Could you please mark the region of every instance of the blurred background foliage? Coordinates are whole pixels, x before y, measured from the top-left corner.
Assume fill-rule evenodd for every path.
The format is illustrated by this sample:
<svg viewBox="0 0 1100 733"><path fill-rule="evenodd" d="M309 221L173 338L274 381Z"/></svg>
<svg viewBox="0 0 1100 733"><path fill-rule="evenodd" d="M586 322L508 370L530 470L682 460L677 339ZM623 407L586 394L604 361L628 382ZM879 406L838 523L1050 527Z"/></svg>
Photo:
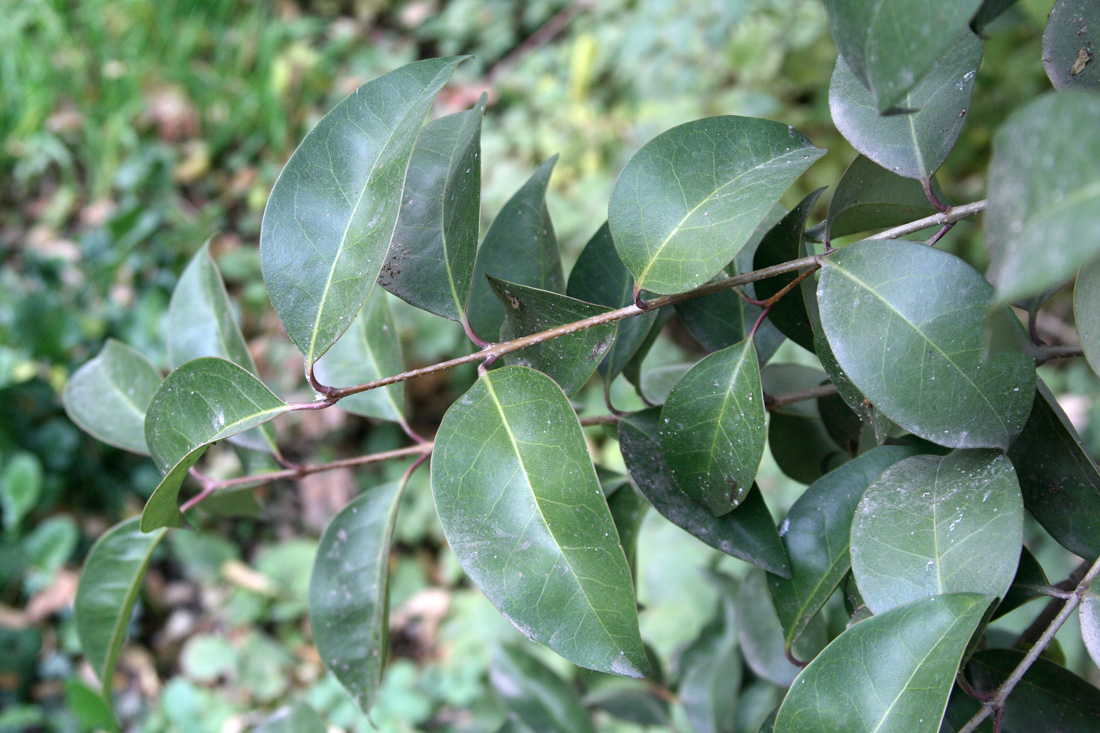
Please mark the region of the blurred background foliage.
<svg viewBox="0 0 1100 733"><path fill-rule="evenodd" d="M163 316L178 273L207 238L240 309L239 316L263 377L280 395L305 394L299 359L267 302L256 245L264 201L282 165L315 120L353 88L412 59L472 53L436 106L438 115L470 106L484 88L492 92L483 137L484 224L542 160L561 153L548 198L567 268L606 216L606 201L618 170L645 141L671 126L709 114L762 116L790 124L830 151L788 195L791 204L816 187L833 184L856 154L832 128L826 94L836 55L819 0L605 0L594 2L483 0L2 0L0 30L0 508L0 730L90 730L110 726L77 645L70 608L82 559L98 534L139 509L160 478L151 464L83 435L64 415L59 396L69 375L111 336L131 344L166 369ZM312 649L306 619L306 584L317 538L330 517L360 490L399 475L402 465L368 471L336 472L262 490L262 518L214 521L198 532L173 532L154 560L115 683L118 711L128 731L236 731L250 729L280 705L305 701L340 729L372 730ZM392 590L392 662L372 718L377 730L496 730L507 713L486 679L490 647L519 636L463 578L442 538L423 471L417 474L399 518ZM939 181L955 202L981 198L992 133L1007 113L1049 85L1038 59L1048 0L1022 0L991 28L967 126ZM742 570L651 513L638 544L642 629L666 667L716 612L717 593L702 569ZM405 439L395 430L330 411L297 413L280 426L282 443L291 458L318 460L397 446ZM410 366L433 362L468 349L458 327L394 302ZM1100 450L1096 384L1082 363L1044 371L1093 450ZM409 384L414 424L429 433L473 372L459 370ZM782 694L776 685L755 679L743 695L737 730L754 731ZM800 490L767 458L759 481L775 514L781 517ZM665 347L653 350L653 365L683 361L699 350L674 322ZM971 223L955 228L945 246L984 266L980 230ZM533 649L552 668L595 692L608 682ZM1041 328L1057 335L1071 309L1065 292L1047 306ZM620 464L612 433L595 427L591 440L610 465ZM1072 564L1063 552L1039 549L1052 580ZM601 712L600 730L639 730L639 725ZM604 411L598 385L580 395L593 414ZM640 404L622 380L614 386L617 405ZM788 345L778 358L814 364L810 354ZM1064 644L1070 665L1085 673L1078 644Z"/></svg>

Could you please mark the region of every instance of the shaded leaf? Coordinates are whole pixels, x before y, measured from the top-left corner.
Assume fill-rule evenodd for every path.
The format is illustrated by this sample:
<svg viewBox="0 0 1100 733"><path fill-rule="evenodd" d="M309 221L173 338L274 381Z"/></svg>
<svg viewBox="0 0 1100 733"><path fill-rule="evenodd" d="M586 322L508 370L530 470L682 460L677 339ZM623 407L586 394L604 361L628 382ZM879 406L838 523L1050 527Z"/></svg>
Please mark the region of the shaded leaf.
<svg viewBox="0 0 1100 733"><path fill-rule="evenodd" d="M507 645L495 648L492 653L489 674L491 684L510 709L528 726L537 731L561 731L565 733L593 733L595 729L584 706L575 690L545 665L528 653L516 646Z"/></svg>
<svg viewBox="0 0 1100 733"><path fill-rule="evenodd" d="M147 532L166 527L186 527L183 515L179 508L179 492L191 469L199 460L211 445L205 443L182 457L163 478L147 501L141 516L141 531Z"/></svg>
<svg viewBox="0 0 1100 733"><path fill-rule="evenodd" d="M789 661L785 649L784 632L767 589L768 582L763 572L753 569L744 577L738 599L740 615L739 639L744 659L755 674L777 685L784 687L789 686L799 672L799 667ZM795 659L806 661L815 658L825 646L827 640L825 626L821 619L812 619L790 650Z"/></svg>
<svg viewBox="0 0 1100 733"><path fill-rule="evenodd" d="M324 733L327 729L324 721L314 709L305 703L300 702L280 708L262 721L253 729L253 733Z"/></svg>
<svg viewBox="0 0 1100 733"><path fill-rule="evenodd" d="M1074 319L1086 360L1094 373L1100 374L1100 262L1095 262L1081 268L1077 278L1074 290Z"/></svg>
<svg viewBox="0 0 1100 733"><path fill-rule="evenodd" d="M1095 665L1100 666L1100 597L1094 593L1087 593L1082 598L1079 608L1079 616L1082 639L1089 655Z"/></svg>
<svg viewBox="0 0 1100 733"><path fill-rule="evenodd" d="M397 220L407 168L423 121L436 96L462 58L445 58L414 62L364 84L325 115L302 141L276 181L265 209L260 236L260 252L264 279L274 307L289 337L312 365L350 325L366 299L385 260Z"/></svg>
<svg viewBox="0 0 1100 733"><path fill-rule="evenodd" d="M642 521L649 506L648 502L638 493L629 480L624 477L619 488L607 497L608 506L630 568L632 577L636 577L635 567L636 549Z"/></svg>
<svg viewBox="0 0 1100 733"><path fill-rule="evenodd" d="M635 279L635 289L664 294L679 292L704 284L727 266L789 185L825 151L814 148L808 139L787 125L759 119L723 116L702 119L675 127L651 140L634 156L621 173L612 192L609 208L610 231L621 259Z"/></svg>
<svg viewBox="0 0 1100 733"><path fill-rule="evenodd" d="M5 531L12 532L22 520L37 504L41 495L43 486L43 469L40 461L35 454L24 451L19 451L6 456L0 475L0 508L3 514L3 524Z"/></svg>
<svg viewBox="0 0 1100 733"><path fill-rule="evenodd" d="M893 422L868 400L851 381L836 361L823 329L819 328L814 333L815 350L822 367L837 390L837 395L859 419L865 428L870 428L876 442L879 446L885 442L894 426ZM823 415L823 421L833 440L840 444ZM819 400L818 407L821 413L823 401Z"/></svg>
<svg viewBox="0 0 1100 733"><path fill-rule="evenodd" d="M66 708L73 713L83 730L104 731L110 731L114 733L121 730L116 721L112 710L99 693L86 685L75 676L64 680L64 695Z"/></svg>
<svg viewBox="0 0 1100 733"><path fill-rule="evenodd" d="M1100 91L1100 59L1095 58L1100 52L1100 7L1092 0L1057 0L1048 17L1043 39L1043 62L1047 75L1056 89L1081 89L1087 91Z"/></svg>
<svg viewBox="0 0 1100 733"><path fill-rule="evenodd" d="M677 692L688 720L697 733L721 733L732 730L742 681L741 658L738 649L738 618L737 599L738 587L735 579L715 574L710 576L713 583L719 590L718 612L680 657L679 667L684 671Z"/></svg>
<svg viewBox="0 0 1100 733"><path fill-rule="evenodd" d="M821 419L816 400L806 400L775 408L770 411L768 444L773 457L784 474L804 484L809 484L848 459L848 454L832 440ZM768 365L761 374L765 394L771 396L800 391L820 386L828 378L822 371L795 364Z"/></svg>
<svg viewBox="0 0 1100 733"><path fill-rule="evenodd" d="M1010 587L997 607L992 618L996 619L1012 611L1035 598L1046 598L1046 592L1051 585L1038 561L1025 545L1023 546L1014 578Z"/></svg>
<svg viewBox="0 0 1100 733"><path fill-rule="evenodd" d="M669 703L655 694L646 682L615 677L588 691L583 700L585 705L603 710L613 717L642 726L667 726L669 722Z"/></svg>
<svg viewBox="0 0 1100 733"><path fill-rule="evenodd" d="M826 238L837 238L866 231L888 228L908 223L938 213L925 195L922 185L912 179L903 177L874 163L870 158L860 155L849 166L839 181L829 206ZM947 200L934 180L931 188L941 201Z"/></svg>
<svg viewBox="0 0 1100 733"><path fill-rule="evenodd" d="M674 314L674 308L667 306L658 310L652 325L635 351L622 369L622 375L635 386L636 390L641 390L642 370L645 360L665 326Z"/></svg>
<svg viewBox="0 0 1100 733"><path fill-rule="evenodd" d="M710 294L678 303L674 307L682 322L689 332L705 350L712 352L726 348L744 340L762 312L761 308L746 301L730 287ZM769 321L765 320L757 330L754 340L759 362L763 364L769 360L784 340L782 333Z"/></svg>
<svg viewBox="0 0 1100 733"><path fill-rule="evenodd" d="M986 27L1008 9L1018 1L1016 0L984 0L971 22L971 26L976 33L983 33Z"/></svg>

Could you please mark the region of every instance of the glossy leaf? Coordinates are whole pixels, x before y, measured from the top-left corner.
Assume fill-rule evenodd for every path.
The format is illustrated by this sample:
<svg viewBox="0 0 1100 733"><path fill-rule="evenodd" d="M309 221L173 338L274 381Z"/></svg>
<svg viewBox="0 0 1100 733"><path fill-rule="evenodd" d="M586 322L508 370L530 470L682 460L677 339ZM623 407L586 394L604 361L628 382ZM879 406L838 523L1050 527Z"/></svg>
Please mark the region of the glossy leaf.
<svg viewBox="0 0 1100 733"><path fill-rule="evenodd" d="M855 76L870 92L878 111L885 112L895 106L904 106L905 94L921 81L948 49L953 41L967 26L982 4L982 0L934 0L919 3L908 0L824 0L832 35L841 55Z"/></svg>
<svg viewBox="0 0 1100 733"><path fill-rule="evenodd" d="M915 601L857 623L832 642L797 678L777 714L775 729L790 733L847 731L853 733L864 731L919 733L938 731L961 658L991 599L970 593L939 596Z"/></svg>
<svg viewBox="0 0 1100 733"><path fill-rule="evenodd" d="M767 590L768 582L763 572L753 569L744 577L738 599L738 604L740 615L739 640L745 661L755 674L781 687L789 686L800 670L789 660L782 626ZM801 661L808 661L821 652L827 641L825 625L821 619L813 619L790 648L792 657Z"/></svg>
<svg viewBox="0 0 1100 733"><path fill-rule="evenodd" d="M745 341L708 356L697 363L680 379L665 402L661 413L660 446L671 478L683 493L705 506L717 517L730 512L740 503L751 487L762 459L766 437L766 414L756 353L751 342Z"/></svg>
<svg viewBox="0 0 1100 733"><path fill-rule="evenodd" d="M965 450L942 456L915 456L902 461L885 470L863 494L851 526L851 567L866 605L876 614L923 597L952 593L969 592L1003 598L1015 577L1023 534L1023 503L1013 465L1002 453L988 450Z"/></svg>
<svg viewBox="0 0 1100 733"><path fill-rule="evenodd" d="M7 454L0 470L0 509L3 515L3 528L9 532L14 530L28 513L37 505L43 489L43 470L41 462L35 454L23 451Z"/></svg>
<svg viewBox="0 0 1100 733"><path fill-rule="evenodd" d="M492 653L489 675L490 682L508 707L528 726L537 731L560 731L564 733L594 733L595 729L584 706L575 690L544 664L518 647L509 645L495 648Z"/></svg>
<svg viewBox="0 0 1100 733"><path fill-rule="evenodd" d="M1100 597L1094 593L1087 593L1082 598L1079 608L1079 616L1082 639L1089 655L1095 665L1100 666Z"/></svg>
<svg viewBox="0 0 1100 733"><path fill-rule="evenodd" d="M233 313L233 306L217 266L210 254L208 241L195 255L180 277L172 293L167 316L167 345L171 366L177 367L190 360L201 357L219 357L231 361L253 374L258 374L257 369ZM272 450L276 445L275 433L270 425L265 425L232 437L232 442L256 450Z"/></svg>
<svg viewBox="0 0 1100 733"><path fill-rule="evenodd" d="M615 337L616 323L611 322L554 339L505 355L505 363L531 367L546 374L556 381L568 395L576 394L596 370ZM489 276L489 283L505 308L505 320L500 332L501 340L510 340L608 312L606 308L555 293L506 282Z"/></svg>
<svg viewBox="0 0 1100 733"><path fill-rule="evenodd" d="M379 285L416 307L462 323L473 279L479 232L481 179L480 144L481 128L487 96L483 94L473 109L444 117L428 123L421 132L412 155L403 193L403 201L388 254L379 276Z"/></svg>
<svg viewBox="0 0 1100 733"><path fill-rule="evenodd" d="M1056 89L1078 89L1094 92L1100 90L1100 59L1095 58L1100 52L1100 7L1092 0L1057 0L1048 17L1043 39L1043 63L1047 74Z"/></svg>
<svg viewBox="0 0 1100 733"><path fill-rule="evenodd" d="M1022 433L1013 443L1008 452L1018 475L1025 507L1052 537L1069 550L1083 557L1096 558L1100 551L1100 472L1069 420L1045 384L1039 380L1030 417Z"/></svg>
<svg viewBox="0 0 1100 733"><path fill-rule="evenodd" d="M405 488L403 482L392 482L373 488L356 498L333 518L320 541L310 577L309 596L310 625L317 650L325 664L333 673L364 712L369 712L380 684L387 652L389 567L390 547L399 504Z"/></svg>
<svg viewBox="0 0 1100 733"><path fill-rule="evenodd" d="M839 181L830 203L827 219L827 237L836 238L867 231L894 227L938 213L926 196L921 184L909 178L905 178L874 163L871 159L861 155L852 162ZM942 202L947 199L933 180L932 190Z"/></svg>
<svg viewBox="0 0 1100 733"><path fill-rule="evenodd" d="M823 423L815 400L806 400L771 409L769 420L769 448L776 462L784 474L804 484L811 484L830 470L844 462L848 457L844 450L833 441ZM761 375L765 394L771 396L800 391L820 386L828 378L822 371L795 364L778 364L766 366Z"/></svg>
<svg viewBox="0 0 1100 733"><path fill-rule="evenodd" d="M140 352L114 339L109 339L97 356L80 367L70 378L65 387L63 398L66 413L81 429L108 444L140 454L148 454L144 431L145 414L150 402L161 381L160 373Z"/></svg>
<svg viewBox="0 0 1100 733"><path fill-rule="evenodd" d="M968 27L954 41L920 81L900 98L897 105L906 111L895 114L881 114L871 93L848 67L843 58L838 58L830 86L829 101L832 118L839 132L860 152L884 168L906 178L929 180L951 152L959 136L968 111L975 77L982 59L983 43Z"/></svg>
<svg viewBox="0 0 1100 733"><path fill-rule="evenodd" d="M1100 374L1100 261L1082 267L1078 275L1074 290L1074 319L1086 360L1094 373Z"/></svg>
<svg viewBox="0 0 1100 733"><path fill-rule="evenodd" d="M263 720L253 729L251 733L325 733L327 728L323 720L315 710L305 703L300 702L281 708Z"/></svg>
<svg viewBox="0 0 1100 733"><path fill-rule="evenodd" d="M386 294L379 289L372 292L350 328L344 335L315 365L315 374L322 384L339 387L354 385L397 374L404 370L401 341ZM349 396L340 400L339 407L353 414L401 423L405 422L405 387L399 383Z"/></svg>
<svg viewBox="0 0 1100 733"><path fill-rule="evenodd" d="M621 259L635 279L635 288L662 294L680 292L702 285L726 267L791 183L825 152L812 146L808 139L787 125L759 119L723 116L702 119L675 127L651 140L634 156L621 173L612 192L609 208L610 231Z"/></svg>
<svg viewBox="0 0 1100 733"><path fill-rule="evenodd" d="M818 297L821 322L836 360L855 386L894 422L920 437L948 447L1006 447L1024 426L1034 377L1034 362L1021 353L1001 352L983 360L984 323L993 292L980 275L955 256L917 243L904 241L867 241L847 247L823 261Z"/></svg>
<svg viewBox="0 0 1100 733"><path fill-rule="evenodd" d="M349 326L366 299L385 260L397 220L406 173L421 126L435 98L462 58L445 58L414 62L363 85L332 109L303 140L282 171L269 197L261 227L260 250L264 279L274 307L292 341L304 355L308 364L313 364Z"/></svg>
<svg viewBox="0 0 1100 733"><path fill-rule="evenodd" d="M731 578L714 574L710 576L719 591L719 600L717 613L700 634L681 654L679 664L683 672L677 693L688 720L697 733L722 733L733 730L735 716L742 679L742 664L738 646L738 634L737 583Z"/></svg>
<svg viewBox="0 0 1100 733"><path fill-rule="evenodd" d="M465 572L511 623L533 640L542 643L577 665L626 676L643 677L651 671L639 635L631 576L580 427L567 398L549 377L524 367L507 366L484 375L447 412L437 434L432 461L432 485L439 517L449 543Z"/></svg>
<svg viewBox="0 0 1100 733"><path fill-rule="evenodd" d="M758 489L752 488L736 510L717 517L674 485L660 447L661 408L652 408L620 418L619 438L624 460L636 485L657 512L708 545L779 575L788 576L790 571L774 522Z"/></svg>
<svg viewBox="0 0 1100 733"><path fill-rule="evenodd" d="M1039 97L1011 115L995 134L988 181L987 238L991 262L987 277L996 287L999 302L1008 302L1062 285L1083 265L1100 257L1100 239L1095 235L1100 225L1100 127L1094 124L1100 115L1100 97L1082 92L1050 93Z"/></svg>
<svg viewBox="0 0 1100 733"><path fill-rule="evenodd" d="M153 552L166 533L164 529L146 534L139 529L137 517L114 526L100 537L87 556L81 575L74 604L76 627L82 650L101 682L104 697L110 700L115 667L147 568Z"/></svg>
<svg viewBox="0 0 1100 733"><path fill-rule="evenodd" d="M486 340L495 340L504 322L505 310L490 286L486 274L506 281L553 292L562 292L565 282L556 237L545 200L550 177L557 160L555 155L540 166L530 178L509 200L493 221L477 253L472 288L467 308L469 323L477 334Z"/></svg>
<svg viewBox="0 0 1100 733"><path fill-rule="evenodd" d="M917 449L905 446L880 446L843 465L814 482L797 500L780 526L781 536L790 562L792 578L788 579L768 574L768 587L784 633L784 642L788 648L800 635L831 595L850 568L849 538L857 504L866 489L886 469L898 461L917 454Z"/></svg>

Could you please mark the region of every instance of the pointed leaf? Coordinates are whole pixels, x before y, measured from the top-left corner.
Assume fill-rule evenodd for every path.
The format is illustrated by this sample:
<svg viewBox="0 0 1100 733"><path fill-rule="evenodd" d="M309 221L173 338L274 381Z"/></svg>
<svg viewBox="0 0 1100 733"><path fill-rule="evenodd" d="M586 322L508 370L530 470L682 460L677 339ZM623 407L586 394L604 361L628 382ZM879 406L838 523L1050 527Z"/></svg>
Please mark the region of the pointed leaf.
<svg viewBox="0 0 1100 733"><path fill-rule="evenodd" d="M372 292L347 333L316 363L315 375L324 384L335 386L350 386L397 374L404 369L401 341L387 297L380 289ZM402 383L355 394L340 400L339 407L354 414L401 423L405 421L405 389Z"/></svg>
<svg viewBox="0 0 1100 733"><path fill-rule="evenodd" d="M502 614L526 635L580 666L633 677L647 676L651 669L642 647L629 568L589 456L583 433L567 398L549 377L524 367L507 366L484 375L445 415L436 438L431 475L437 509L447 540L464 570Z"/></svg>
<svg viewBox="0 0 1100 733"><path fill-rule="evenodd" d="M429 122L422 130L413 153L405 183L404 197L390 249L379 276L379 283L387 290L413 305L441 316L462 322L471 287L479 233L481 178L480 147L481 126L487 97L484 93L473 109Z"/></svg>
<svg viewBox="0 0 1100 733"><path fill-rule="evenodd" d="M844 462L848 457L847 453L833 441L823 423L815 400L806 400L781 406L770 411L768 445L773 457L783 473L801 483L810 484L832 469ZM767 366L761 374L765 394L771 396L818 387L827 380L827 375L819 370L795 364L776 364Z"/></svg>
<svg viewBox="0 0 1100 733"><path fill-rule="evenodd" d="M660 447L661 408L652 408L620 418L619 437L624 459L636 486L661 515L708 545L777 574L788 576L790 571L774 522L759 490L752 488L735 511L717 517L674 485Z"/></svg>
<svg viewBox="0 0 1100 733"><path fill-rule="evenodd" d="M744 578L738 599L741 621L739 629L739 639L743 656L750 669L758 676L782 687L789 686L799 672L799 667L791 662L786 652L787 646L784 640L784 632L767 589L765 573L753 568ZM807 661L816 657L825 646L827 639L825 625L821 618L812 619L802 634L790 648L791 656L801 661Z"/></svg>
<svg viewBox="0 0 1100 733"><path fill-rule="evenodd" d="M507 705L526 725L537 731L560 731L564 733L594 733L595 729L579 696L575 690L544 664L519 647L508 645L493 649L489 674L490 682Z"/></svg>
<svg viewBox="0 0 1100 733"><path fill-rule="evenodd" d="M141 531L148 532L166 527L183 527L187 526L182 513L179 508L179 492L191 469L205 453L211 445L205 443L181 458L164 477L147 501L141 516Z"/></svg>
<svg viewBox="0 0 1100 733"><path fill-rule="evenodd" d="M609 224L618 254L635 279L635 288L663 294L680 292L704 284L727 266L790 184L825 152L812 146L808 139L787 125L759 119L726 116L701 119L678 126L649 141L627 164L613 188L609 209Z"/></svg>
<svg viewBox="0 0 1100 733"><path fill-rule="evenodd" d="M736 604L738 588L736 581L725 576L713 575L712 580L719 590L719 606L716 614L699 635L681 654L679 664L683 674L677 693L689 722L697 733L722 733L733 730L742 679L742 664L738 646L738 610Z"/></svg>
<svg viewBox="0 0 1100 733"><path fill-rule="evenodd" d="M100 537L89 553L82 570L74 606L76 627L82 650L101 682L104 697L110 700L115 667L146 570L153 552L166 533L164 529L146 534L139 529L137 517L116 525Z"/></svg>
<svg viewBox="0 0 1100 733"><path fill-rule="evenodd" d="M1100 127L1093 123L1100 117L1100 97L1082 92L1047 93L1013 114L994 136L988 184L987 235L991 264L987 276L996 287L998 301L1004 303L1062 285L1083 265L1100 256L1100 163Z"/></svg>
<svg viewBox="0 0 1100 733"><path fill-rule="evenodd" d="M556 381L568 396L580 390L597 368L615 336L616 326L612 321L598 326L540 343L505 356L505 363L531 367L546 374ZM552 292L515 284L489 276L489 283L505 309L505 320L500 332L501 340L510 340L608 312L609 309Z"/></svg>
<svg viewBox="0 0 1100 733"><path fill-rule="evenodd" d="M79 368L70 378L65 387L63 398L66 413L80 428L102 441L114 446L140 454L148 454L144 431L145 414L150 401L161 382L161 376L154 366L137 350L110 338L97 356Z"/></svg>
<svg viewBox="0 0 1100 733"><path fill-rule="evenodd" d="M814 482L792 506L780 529L791 567L791 580L768 574L768 587L784 632L784 643L789 647L800 635L831 595L850 568L849 538L856 507L865 490L886 469L898 461L917 454L919 450L906 446L880 446L843 465Z"/></svg>
<svg viewBox="0 0 1100 733"><path fill-rule="evenodd" d="M462 58L446 58L415 62L365 84L331 110L302 141L276 182L264 212L260 241L261 260L265 282L275 309L291 339L311 365L345 332L365 301L386 258L398 215L406 172L420 128L434 99Z"/></svg>
<svg viewBox="0 0 1100 733"><path fill-rule="evenodd" d="M1023 534L1023 503L1013 465L1002 453L988 450L961 450L945 456L914 456L887 468L863 494L851 526L851 567L866 605L876 614L917 599L947 593L972 592L1003 598L1015 577Z"/></svg>
<svg viewBox="0 0 1100 733"><path fill-rule="evenodd" d="M903 241L866 241L845 248L823 261L818 297L821 322L836 360L853 384L894 422L918 436L948 447L1006 447L1024 426L1034 378L1034 364L1030 358L1020 353L1000 352L982 361L984 324L992 296L991 288L969 265L954 256L917 243Z"/></svg>
<svg viewBox="0 0 1100 733"><path fill-rule="evenodd" d="M1057 0L1048 17L1043 39L1043 63L1047 74L1056 89L1080 89L1094 92L1100 89L1100 59L1095 58L1100 52L1100 6L1092 0Z"/></svg>
<svg viewBox="0 0 1100 733"><path fill-rule="evenodd" d="M504 322L504 308L489 285L486 274L511 282L553 292L562 292L565 282L556 238L545 200L549 180L557 159L556 155L543 164L511 198L493 221L478 251L467 311L469 323L477 334L486 340L495 340Z"/></svg>
<svg viewBox="0 0 1100 733"><path fill-rule="evenodd" d="M897 105L907 111L896 114L880 114L872 94L852 72L842 57L837 60L830 87L829 100L832 117L837 129L855 148L882 167L907 178L927 181L942 164L954 146L966 117L976 74L982 59L983 42L968 28L960 34L919 83L901 97Z"/></svg>
<svg viewBox="0 0 1100 733"><path fill-rule="evenodd" d="M369 712L380 684L387 652L389 559L392 534L404 486L401 482L392 482L369 490L354 500L333 518L322 537L314 560L309 589L310 624L317 649L322 659L364 712Z"/></svg>
<svg viewBox="0 0 1100 733"><path fill-rule="evenodd" d="M779 710L774 729L792 733L828 732L934 733L938 730L961 658L991 599L970 593L945 595L915 601L857 623L838 637L799 675Z"/></svg>
<svg viewBox="0 0 1100 733"><path fill-rule="evenodd" d="M866 231L897 226L938 213L925 195L921 184L909 178L904 178L876 164L870 158L860 155L851 163L839 182L830 203L827 221L827 238L837 238ZM947 199L933 180L932 189L942 201Z"/></svg>
<svg viewBox="0 0 1100 733"><path fill-rule="evenodd" d="M1074 319L1080 338L1085 357L1094 373L1100 374L1100 262L1095 262L1081 268L1077 278L1074 290Z"/></svg>
<svg viewBox="0 0 1100 733"><path fill-rule="evenodd" d="M884 112L895 106L904 106L905 94L920 82L969 23L982 4L982 0L934 0L916 3L909 0L824 0L832 35L841 55L853 73L871 93L878 111Z"/></svg>
<svg viewBox="0 0 1100 733"><path fill-rule="evenodd" d="M762 459L766 437L766 414L756 353L751 342L745 341L704 358L689 370L671 392L661 412L660 445L671 477L680 490L718 516L728 513L742 501L752 484Z"/></svg>

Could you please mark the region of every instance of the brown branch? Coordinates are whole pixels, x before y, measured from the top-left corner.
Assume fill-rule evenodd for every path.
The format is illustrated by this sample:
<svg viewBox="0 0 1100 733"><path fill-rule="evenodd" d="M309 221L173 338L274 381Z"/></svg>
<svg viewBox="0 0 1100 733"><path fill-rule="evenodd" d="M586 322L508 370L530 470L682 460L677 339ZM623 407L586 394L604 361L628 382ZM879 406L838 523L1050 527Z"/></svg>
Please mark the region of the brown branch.
<svg viewBox="0 0 1100 733"><path fill-rule="evenodd" d="M835 385L831 384L820 385L820 386L798 391L791 392L773 396L765 395L765 406L767 410L771 411L783 406L798 402L837 394L837 389Z"/></svg>
<svg viewBox="0 0 1100 733"><path fill-rule="evenodd" d="M987 206L987 200L982 200L949 208L939 213L878 233L866 238L872 240L897 239L933 226L943 226L977 214L985 210Z"/></svg>

